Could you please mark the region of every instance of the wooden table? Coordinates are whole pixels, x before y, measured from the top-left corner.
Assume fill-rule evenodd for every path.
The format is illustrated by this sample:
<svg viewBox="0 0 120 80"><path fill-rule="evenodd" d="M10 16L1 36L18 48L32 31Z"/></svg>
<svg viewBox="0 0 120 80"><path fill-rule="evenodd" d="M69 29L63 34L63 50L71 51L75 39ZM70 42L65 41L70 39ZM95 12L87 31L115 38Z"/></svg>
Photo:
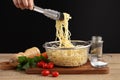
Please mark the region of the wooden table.
<svg viewBox="0 0 120 80"><path fill-rule="evenodd" d="M120 80L120 54L118 53L107 53L109 54L104 54L103 57L107 62L109 62L110 71L109 74L60 74L60 76L58 77L54 77L56 78L49 76L45 77L40 75L41 74L27 74L23 71L24 72L20 72L13 70L0 70L0 80ZM12 54L3 53L5 54L0 54L0 62L9 60L10 56L14 54L10 53Z"/></svg>

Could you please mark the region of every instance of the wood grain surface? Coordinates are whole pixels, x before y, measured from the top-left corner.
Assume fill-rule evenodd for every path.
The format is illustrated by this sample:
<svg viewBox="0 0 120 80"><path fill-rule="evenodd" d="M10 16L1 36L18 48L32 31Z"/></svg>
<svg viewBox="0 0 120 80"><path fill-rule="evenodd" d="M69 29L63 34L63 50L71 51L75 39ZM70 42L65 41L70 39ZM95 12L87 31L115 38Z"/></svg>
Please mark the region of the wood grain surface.
<svg viewBox="0 0 120 80"><path fill-rule="evenodd" d="M9 70L0 70L0 80L120 80L120 53L106 53L108 54L104 54L103 57L109 64L108 63L109 69L109 73L107 74L61 74L56 78L51 77L51 75L47 76L48 77L45 77L40 74L25 74L27 73L23 71ZM7 61L8 61L8 60L13 53L10 54L9 52L8 54L6 53L4 54L0 54L0 62Z"/></svg>
<svg viewBox="0 0 120 80"><path fill-rule="evenodd" d="M60 67L55 67L52 69L47 69L50 70L52 72L53 71L57 71L61 74L108 74L109 72L109 66L108 66L101 68L95 68L91 66L89 60L87 63L79 67L70 68ZM31 74L40 74L43 69L41 68L30 68L26 70L26 73Z"/></svg>

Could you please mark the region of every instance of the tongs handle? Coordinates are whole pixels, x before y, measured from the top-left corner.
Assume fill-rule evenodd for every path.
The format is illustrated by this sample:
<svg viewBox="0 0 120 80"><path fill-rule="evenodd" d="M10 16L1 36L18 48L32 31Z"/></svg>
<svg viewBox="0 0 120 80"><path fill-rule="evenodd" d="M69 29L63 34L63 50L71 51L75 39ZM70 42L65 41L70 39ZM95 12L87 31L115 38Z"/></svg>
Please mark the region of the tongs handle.
<svg viewBox="0 0 120 80"><path fill-rule="evenodd" d="M37 6L34 6L33 10L40 13L44 13L44 9Z"/></svg>
<svg viewBox="0 0 120 80"><path fill-rule="evenodd" d="M33 11L35 11L41 13L50 18L54 20L63 20L64 19L64 15L61 13L57 11L49 9L44 9L40 7L36 6L34 6Z"/></svg>

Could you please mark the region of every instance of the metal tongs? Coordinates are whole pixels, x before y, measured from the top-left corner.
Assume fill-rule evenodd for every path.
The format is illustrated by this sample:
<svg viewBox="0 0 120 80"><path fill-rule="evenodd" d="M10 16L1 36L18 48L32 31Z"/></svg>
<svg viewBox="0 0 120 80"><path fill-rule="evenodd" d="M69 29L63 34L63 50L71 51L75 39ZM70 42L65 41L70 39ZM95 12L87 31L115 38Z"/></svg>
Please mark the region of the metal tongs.
<svg viewBox="0 0 120 80"><path fill-rule="evenodd" d="M64 20L64 16L63 13L53 10L49 9L44 9L40 7L36 6L34 6L33 11L35 11L41 13L50 18L54 20Z"/></svg>

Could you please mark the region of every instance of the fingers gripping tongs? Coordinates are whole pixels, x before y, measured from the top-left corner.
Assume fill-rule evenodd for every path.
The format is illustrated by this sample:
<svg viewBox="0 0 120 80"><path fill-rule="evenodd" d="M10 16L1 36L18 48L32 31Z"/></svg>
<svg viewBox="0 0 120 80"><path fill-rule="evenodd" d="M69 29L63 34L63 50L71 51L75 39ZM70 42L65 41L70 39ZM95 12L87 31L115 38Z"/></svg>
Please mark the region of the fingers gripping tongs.
<svg viewBox="0 0 120 80"><path fill-rule="evenodd" d="M50 18L54 20L63 20L64 18L64 17L63 13L53 10L49 9L44 9L37 6L34 6L33 11L35 11L41 13Z"/></svg>

